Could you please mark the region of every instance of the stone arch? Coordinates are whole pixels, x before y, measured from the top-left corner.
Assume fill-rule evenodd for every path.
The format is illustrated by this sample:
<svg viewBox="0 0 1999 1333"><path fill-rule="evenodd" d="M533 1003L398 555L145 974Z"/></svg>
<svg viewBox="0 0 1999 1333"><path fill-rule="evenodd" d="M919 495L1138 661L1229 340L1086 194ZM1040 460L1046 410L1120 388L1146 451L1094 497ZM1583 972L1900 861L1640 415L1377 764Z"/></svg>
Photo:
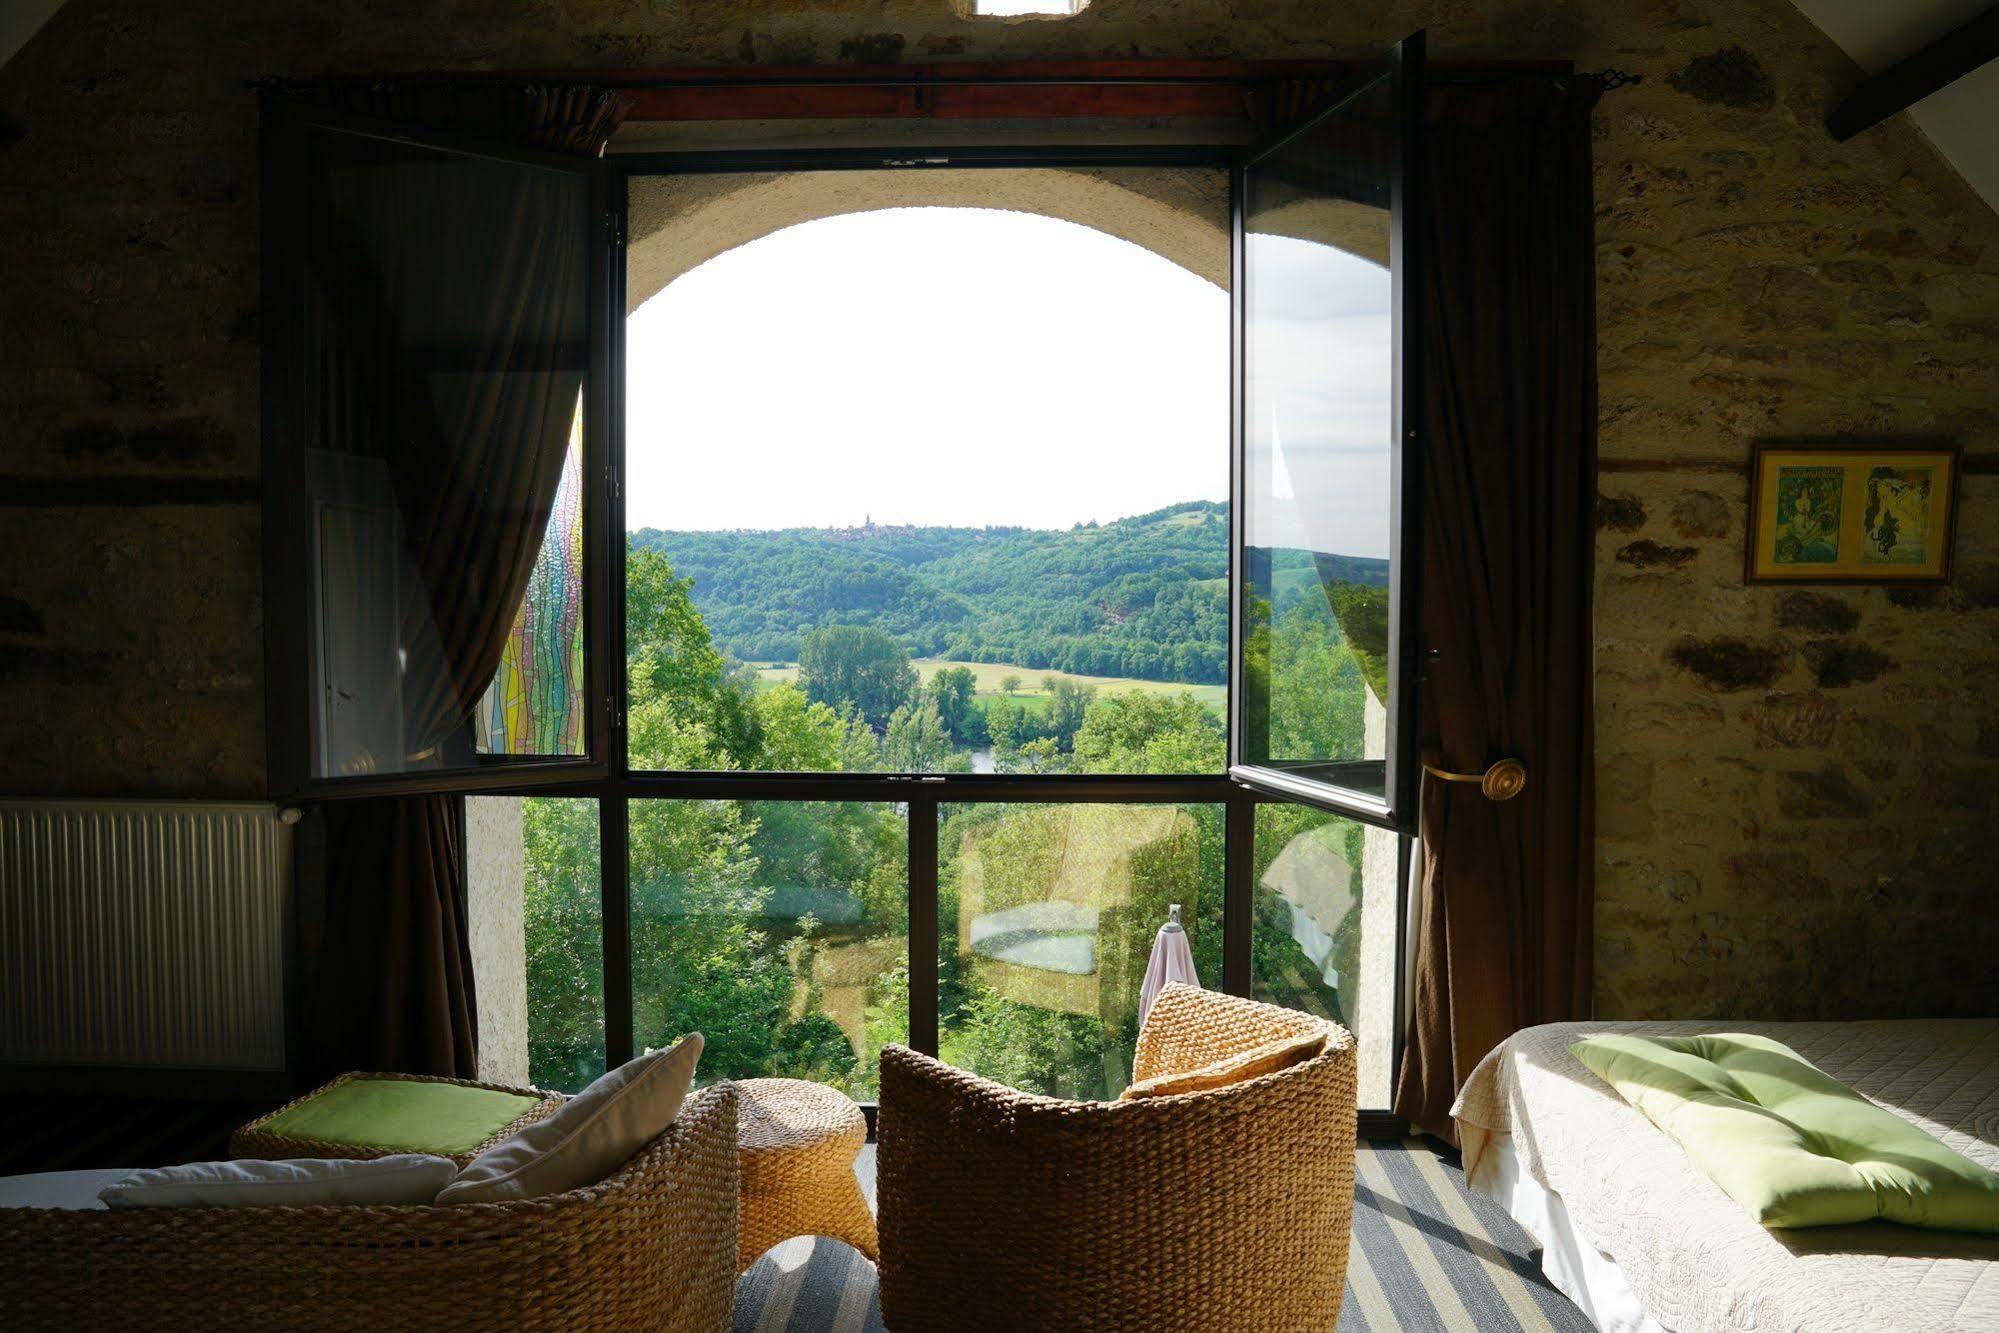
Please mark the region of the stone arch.
<svg viewBox="0 0 1999 1333"><path fill-rule="evenodd" d="M1391 219L1387 210L1367 203L1338 198L1303 196L1288 198L1257 212L1255 230L1313 242L1362 258L1384 269L1390 265Z"/></svg>
<svg viewBox="0 0 1999 1333"><path fill-rule="evenodd" d="M1229 209L1227 173L1215 168L943 168L736 174L684 174L633 178L629 194L628 311L636 309L680 275L721 253L789 226L826 217L891 208L927 206L1006 209L1072 221L1135 243L1224 288L1229 272Z"/></svg>

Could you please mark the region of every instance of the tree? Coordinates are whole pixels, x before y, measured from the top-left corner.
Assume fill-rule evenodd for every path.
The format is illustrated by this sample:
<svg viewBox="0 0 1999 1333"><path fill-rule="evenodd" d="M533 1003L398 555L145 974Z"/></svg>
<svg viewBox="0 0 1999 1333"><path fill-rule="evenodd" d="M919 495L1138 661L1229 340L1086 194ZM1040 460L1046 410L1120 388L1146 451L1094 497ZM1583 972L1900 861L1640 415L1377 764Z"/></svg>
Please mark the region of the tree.
<svg viewBox="0 0 1999 1333"><path fill-rule="evenodd" d="M1080 686L1071 680L1050 678L1050 700L1043 719L1045 733L1064 751L1070 749L1096 694L1095 686Z"/></svg>
<svg viewBox="0 0 1999 1333"><path fill-rule="evenodd" d="M1060 751L1054 738L1041 737L1023 742L995 759L998 772L1007 773L1049 774L1066 771L1070 766L1067 759Z"/></svg>
<svg viewBox="0 0 1999 1333"><path fill-rule="evenodd" d="M1325 597L1303 600L1283 615L1268 637L1267 700L1270 756L1341 761L1361 758L1364 742L1364 702L1368 694L1363 670Z"/></svg>
<svg viewBox="0 0 1999 1333"><path fill-rule="evenodd" d="M1023 672L1062 671L1220 684L1226 657L1228 538L1226 505L1193 501L1110 523L1058 533L1020 529L935 528L880 530L868 536L806 528L749 533L640 531L632 544L665 552L682 575L692 577L705 617L723 651L753 661L796 660L806 633L823 624L871 625L892 636L914 655L1006 664ZM1338 576L1360 582L1384 581L1385 563L1342 560ZM1176 676L1183 660L1201 674Z"/></svg>
<svg viewBox="0 0 1999 1333"><path fill-rule="evenodd" d="M691 1030L705 1033L703 1074L712 1078L780 1074L840 1083L858 1096L872 1093L874 1034L896 1023L892 994L866 1014L869 1049L856 1052L847 1033L824 1012L813 965L822 946L906 935L906 829L894 808L882 804L645 800L632 803L629 835L634 1025L640 1045L663 1046ZM825 770L874 768L878 739L856 711L815 702L791 684L757 692L754 680L717 650L684 580L656 552L632 552L628 628L631 751L636 764L667 768ZM525 911L531 1080L572 1091L603 1071L604 1053L598 818L593 800L532 797L524 807ZM808 915L767 917L769 899L778 885L854 895L861 919L825 928ZM906 977L901 1024L891 1039L906 1040ZM942 732L932 713L928 738L934 745Z"/></svg>
<svg viewBox="0 0 1999 1333"><path fill-rule="evenodd" d="M762 744L757 767L765 770L783 772L837 771L845 767L848 719L825 703L809 702L805 693L792 684L783 683L757 693L751 702Z"/></svg>
<svg viewBox="0 0 1999 1333"><path fill-rule="evenodd" d="M1024 705L1009 697L990 701L985 709L985 725L997 759L1003 762L1019 745L1032 738L1033 721Z"/></svg>
<svg viewBox="0 0 1999 1333"><path fill-rule="evenodd" d="M1334 581L1329 581L1325 587L1342 634L1366 680L1377 697L1385 701L1388 697L1388 590L1384 587Z"/></svg>
<svg viewBox="0 0 1999 1333"><path fill-rule="evenodd" d="M883 771L894 773L926 773L966 771L970 762L954 745L934 701L904 704L891 715L883 740L880 765Z"/></svg>
<svg viewBox="0 0 1999 1333"><path fill-rule="evenodd" d="M917 678L905 650L890 635L873 627L837 625L814 630L806 639L799 655L800 678L811 701L832 706L852 705L871 726L882 728L896 709L908 701L917 688Z"/></svg>
<svg viewBox="0 0 1999 1333"><path fill-rule="evenodd" d="M1089 707L1072 745L1078 770L1091 773L1138 774L1220 773L1226 765L1226 744L1222 723L1189 693L1168 694L1131 692L1099 700Z"/></svg>
<svg viewBox="0 0 1999 1333"><path fill-rule="evenodd" d="M958 745L974 749L986 741L984 715L974 701L977 678L969 667L939 668L933 676L928 691L928 697L934 703L948 733Z"/></svg>
<svg viewBox="0 0 1999 1333"><path fill-rule="evenodd" d="M697 1028L708 1038L703 1077L804 1076L870 1096L880 1046L908 1037L908 827L900 808L880 801L633 800L630 832L633 999L639 1044L657 1047ZM1048 697L1022 696L1022 676L1008 671L998 697L980 702L975 672L953 666L919 683L904 648L928 642L888 622L822 626L823 611L798 603L718 641L692 595L718 575L710 568L684 579L659 553L634 550L631 569L629 722L634 762L667 768L850 771L962 769L969 746L990 740L999 772L1214 773L1224 764L1222 725L1194 696L1134 692L1104 697L1063 674L1041 682ZM602 1070L604 1018L596 804L585 799L529 800L527 908L531 1078L571 1090ZM1121 568L1106 560L1083 583L1104 593L1067 599L1021 629L957 626L985 660L1076 674L1135 675L1218 661L1227 603L1222 584L1187 586L1184 568ZM1019 1086L1086 1096L1114 1093L1135 1031L1135 1011L1110 1023L1041 1007L990 989L947 929L936 942L948 1057ZM1363 667L1351 646L1374 609L1364 595L1334 608L1312 583L1309 597L1285 594L1275 636L1265 602L1257 659L1281 745L1357 743ZM1150 924L1168 902L1185 902L1203 977L1219 978L1225 821L1220 804L1193 802L1173 835L1132 853L1133 916ZM947 805L940 837L940 908L947 921L957 913L960 843L977 820L996 823L990 850L1023 903L1045 896L1055 875L1034 857L1061 850L1059 808L993 803ZM802 660L798 684L760 682L721 648L757 634L817 641L816 660ZM1284 905L1262 894L1255 940L1258 978L1311 969L1274 914ZM1257 868L1300 833L1332 839L1345 833L1291 827L1274 807L1258 811ZM1052 568L1023 561L1014 572L1024 586L1056 587ZM851 586L853 602L903 594ZM988 879L988 906L1015 902ZM1134 950L1149 946L1149 928L1131 937Z"/></svg>
<svg viewBox="0 0 1999 1333"><path fill-rule="evenodd" d="M526 985L529 998L529 1071L534 1085L568 1091L582 1089L602 1071L604 1065L602 930L596 803L585 800L530 798L523 802L523 903Z"/></svg>
<svg viewBox="0 0 1999 1333"><path fill-rule="evenodd" d="M657 552L634 548L627 565L627 633L630 753L634 766L662 768L753 768L762 743L751 703L753 688L732 675L729 662L714 646L707 625L690 599L691 581L677 577L671 565Z"/></svg>

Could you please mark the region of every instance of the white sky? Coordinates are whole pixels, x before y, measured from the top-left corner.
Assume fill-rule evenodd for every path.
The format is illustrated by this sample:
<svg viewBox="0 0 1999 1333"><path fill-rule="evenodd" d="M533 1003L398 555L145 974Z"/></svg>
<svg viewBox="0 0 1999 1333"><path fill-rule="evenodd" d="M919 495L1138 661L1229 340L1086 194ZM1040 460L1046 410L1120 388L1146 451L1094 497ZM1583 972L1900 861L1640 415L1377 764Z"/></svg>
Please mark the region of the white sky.
<svg viewBox="0 0 1999 1333"><path fill-rule="evenodd" d="M1004 16L1031 14L1067 14L1073 12L1067 0L975 0L974 13L983 15Z"/></svg>
<svg viewBox="0 0 1999 1333"><path fill-rule="evenodd" d="M722 254L672 282L628 320L628 526L674 529L857 525L862 522L1055 527L1122 517L1193 499L1226 500L1228 484L1228 308L1223 290L1143 248L1068 221L997 210L921 208L844 215L790 227Z"/></svg>
<svg viewBox="0 0 1999 1333"><path fill-rule="evenodd" d="M843 215L785 229L722 254L675 280L628 320L628 525L669 529L844 527L864 522L1055 528L1128 516L1184 501L1228 496L1228 304L1223 290L1143 248L1068 221L997 210L922 208ZM1252 544L1387 556L1388 274L1332 248L1285 237L1252 237L1250 452Z"/></svg>
<svg viewBox="0 0 1999 1333"><path fill-rule="evenodd" d="M1390 465L1392 358L1391 282L1387 269L1340 250L1287 236L1252 234L1248 239L1249 296L1247 442L1246 455L1250 546L1294 548L1378 558L1391 554Z"/></svg>

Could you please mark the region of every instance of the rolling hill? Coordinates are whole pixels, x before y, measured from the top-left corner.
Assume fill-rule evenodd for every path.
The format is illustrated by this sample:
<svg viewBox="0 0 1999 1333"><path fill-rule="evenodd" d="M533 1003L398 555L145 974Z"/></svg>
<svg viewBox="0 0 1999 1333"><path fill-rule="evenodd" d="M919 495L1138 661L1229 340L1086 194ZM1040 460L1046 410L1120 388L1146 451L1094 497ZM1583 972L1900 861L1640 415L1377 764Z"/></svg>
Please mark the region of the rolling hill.
<svg viewBox="0 0 1999 1333"><path fill-rule="evenodd" d="M1227 669L1228 506L1196 500L1126 519L1059 530L898 526L754 531L635 531L630 543L662 552L680 575L693 579L692 595L721 648L744 661L794 661L807 632L827 624L874 625L895 636L915 657L939 657L1095 675L1193 683L1220 683ZM1341 561L1356 582L1384 583L1382 561Z"/></svg>

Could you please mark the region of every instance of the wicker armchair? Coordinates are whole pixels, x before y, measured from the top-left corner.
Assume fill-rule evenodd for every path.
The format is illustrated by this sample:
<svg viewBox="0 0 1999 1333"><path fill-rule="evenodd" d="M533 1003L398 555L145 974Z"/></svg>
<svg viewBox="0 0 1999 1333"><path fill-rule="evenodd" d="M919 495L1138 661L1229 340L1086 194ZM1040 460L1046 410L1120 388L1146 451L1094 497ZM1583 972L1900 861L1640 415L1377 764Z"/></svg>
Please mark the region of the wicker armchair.
<svg viewBox="0 0 1999 1333"><path fill-rule="evenodd" d="M1140 1034L1135 1071L1139 1078L1186 1071L1305 1032L1325 1031L1328 1048L1307 1062L1215 1091L1110 1103L1076 1103L1019 1093L898 1046L882 1056L878 1133L882 1312L895 1333L981 1329L1331 1330L1344 1292L1353 1202L1355 1134L1355 1047L1346 1030L1308 1015L1183 986L1164 991Z"/></svg>
<svg viewBox="0 0 1999 1333"><path fill-rule="evenodd" d="M555 1327L598 1330L645 1328L712 1332L729 1327L737 1269L736 1088L725 1082L690 1096L671 1127L610 1178L594 1186L536 1200L452 1206L319 1206L254 1209L170 1208L99 1211L0 1209L0 1328L338 1329Z"/></svg>

